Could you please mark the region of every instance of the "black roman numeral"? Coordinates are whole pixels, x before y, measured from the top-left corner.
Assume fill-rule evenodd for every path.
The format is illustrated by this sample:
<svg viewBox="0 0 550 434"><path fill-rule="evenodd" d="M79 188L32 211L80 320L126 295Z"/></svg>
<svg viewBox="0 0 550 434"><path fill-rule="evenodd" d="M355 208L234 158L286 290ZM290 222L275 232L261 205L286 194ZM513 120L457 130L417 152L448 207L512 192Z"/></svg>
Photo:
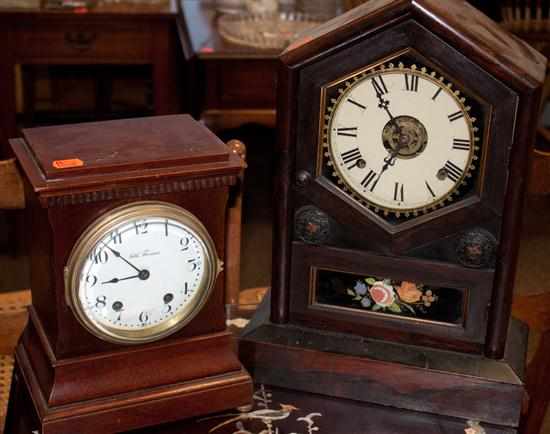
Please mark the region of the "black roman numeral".
<svg viewBox="0 0 550 434"><path fill-rule="evenodd" d="M347 101L352 104L353 104L358 107L364 110L367 108L367 107L356 101L350 98L348 98Z"/></svg>
<svg viewBox="0 0 550 434"><path fill-rule="evenodd" d="M459 119L464 117L464 113L463 111L459 111L457 112L452 114L448 116L449 120L452 122L453 122Z"/></svg>
<svg viewBox="0 0 550 434"><path fill-rule="evenodd" d="M365 190L376 177L377 173L372 170L369 171L369 172L361 182L361 184ZM371 187L371 191L373 191L376 186L377 182L374 182L372 186Z"/></svg>
<svg viewBox="0 0 550 434"><path fill-rule="evenodd" d="M371 82L375 91L378 97L385 94L389 92L388 91L382 76L378 76L378 80L376 76L371 79Z"/></svg>
<svg viewBox="0 0 550 434"><path fill-rule="evenodd" d="M399 182L397 182L395 183L394 192L394 201L404 202L404 184L399 184Z"/></svg>
<svg viewBox="0 0 550 434"><path fill-rule="evenodd" d="M462 177L463 173L462 169L460 169L457 165L450 161L447 161L444 167L447 172L447 175L449 179L456 183Z"/></svg>
<svg viewBox="0 0 550 434"><path fill-rule="evenodd" d="M337 135L340 136L345 136L357 138L357 133L358 127L347 127L345 128L337 128Z"/></svg>
<svg viewBox="0 0 550 434"><path fill-rule="evenodd" d="M469 140L459 139L454 139L452 148L458 150L470 150L470 142Z"/></svg>
<svg viewBox="0 0 550 434"><path fill-rule="evenodd" d="M432 96L432 100L434 100L435 101L443 89L442 88L438 88L438 89L434 95Z"/></svg>
<svg viewBox="0 0 550 434"><path fill-rule="evenodd" d="M435 198L436 196L436 195L433 190L429 183L426 181L425 180L425 184L432 197Z"/></svg>
<svg viewBox="0 0 550 434"><path fill-rule="evenodd" d="M405 79L405 86L407 91L418 92L419 78L417 75L411 74L413 75L407 74L404 75Z"/></svg>
<svg viewBox="0 0 550 434"><path fill-rule="evenodd" d="M355 163L361 158L361 154L358 148L355 148L348 151L342 153L341 156L342 159L345 164L354 163Z"/></svg>

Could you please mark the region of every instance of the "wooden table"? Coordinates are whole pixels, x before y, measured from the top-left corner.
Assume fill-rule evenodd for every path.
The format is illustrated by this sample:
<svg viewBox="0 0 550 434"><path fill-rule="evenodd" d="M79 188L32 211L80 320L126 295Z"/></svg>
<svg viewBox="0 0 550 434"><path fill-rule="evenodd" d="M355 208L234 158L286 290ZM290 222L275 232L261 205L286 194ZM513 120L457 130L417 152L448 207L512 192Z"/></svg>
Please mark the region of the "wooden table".
<svg viewBox="0 0 550 434"><path fill-rule="evenodd" d="M516 430L467 420L455 418L446 418L433 414L408 411L389 407L372 405L348 400L334 399L312 394L268 386L257 385L254 397L254 406L251 411L244 413L234 411L132 431L127 434L264 434L268 433L289 434L407 434L415 433L430 434L482 434L515 434ZM28 396L17 396L19 405L25 405L29 410L25 417L8 422L6 434L31 434L40 432L34 418L32 406Z"/></svg>
<svg viewBox="0 0 550 434"><path fill-rule="evenodd" d="M254 397L254 408L247 414L240 414L235 411L193 420L183 421L131 432L134 434L205 434L220 424L225 424L212 432L218 434L254 434L265 433L267 418L277 415L265 411L263 421L261 417L261 410L283 410L278 420L273 420L272 432L278 429L279 434L297 433L302 434L314 432L321 434L396 434L400 433L463 434L468 426L466 419L444 417L440 415L411 411L341 399L335 399L307 393L269 386L257 385ZM0 373L4 370L4 376L0 375L0 381L7 385L11 382L12 357L1 355L8 348L10 355L15 343L15 339L22 329L26 316L21 307L30 303L30 295L28 291L0 297L0 326L12 323L10 335L0 339ZM17 421L11 421L12 434L30 434L37 429L32 403L28 402L29 396L19 396L19 405L25 405L28 411L25 417ZM264 293L264 290L250 291L248 295L240 298L245 309L258 302L257 296ZM481 423L487 434L514 434L515 430ZM0 434L2 433L4 406L8 399L7 386L3 394L0 386ZM470 433L480 433L473 423L473 429ZM243 311L247 318L251 312ZM239 422L243 428L239 431L238 426ZM10 309L15 303L16 309ZM243 417L232 421L237 416ZM236 334L241 332L234 328Z"/></svg>
<svg viewBox="0 0 550 434"><path fill-rule="evenodd" d="M156 114L169 114L178 112L180 103L176 85L177 74L175 61L178 50L176 25L178 17L178 8L176 0L169 0L166 4L155 6L122 4L102 5L92 9L63 10L41 9L0 9L0 93L2 100L0 107L0 156L12 155L7 146L7 139L17 136L16 122L15 77L14 68L16 64L29 65L111 65L153 65L154 107Z"/></svg>

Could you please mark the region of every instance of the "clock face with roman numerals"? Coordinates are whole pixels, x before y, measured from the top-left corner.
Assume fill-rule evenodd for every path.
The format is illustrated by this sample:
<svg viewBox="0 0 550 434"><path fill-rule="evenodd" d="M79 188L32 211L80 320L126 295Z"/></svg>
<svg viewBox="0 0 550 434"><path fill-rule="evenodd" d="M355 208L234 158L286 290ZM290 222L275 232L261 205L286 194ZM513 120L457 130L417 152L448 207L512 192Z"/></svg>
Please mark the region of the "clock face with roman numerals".
<svg viewBox="0 0 550 434"><path fill-rule="evenodd" d="M452 201L474 172L479 148L475 118L471 116L467 99L444 77L421 66L389 63L375 68L362 71L348 78L339 86L337 95L326 102L323 141L326 165L332 169L331 174L348 193L365 205L379 212L401 218L411 217L434 210Z"/></svg>
<svg viewBox="0 0 550 434"><path fill-rule="evenodd" d="M141 343L159 339L178 330L196 314L208 296L218 270L218 262L213 243L203 226L192 214L181 208L166 203L154 202L145 202L119 208L91 225L75 246L67 267L68 279L68 298L78 318L87 329L100 338L121 343Z"/></svg>

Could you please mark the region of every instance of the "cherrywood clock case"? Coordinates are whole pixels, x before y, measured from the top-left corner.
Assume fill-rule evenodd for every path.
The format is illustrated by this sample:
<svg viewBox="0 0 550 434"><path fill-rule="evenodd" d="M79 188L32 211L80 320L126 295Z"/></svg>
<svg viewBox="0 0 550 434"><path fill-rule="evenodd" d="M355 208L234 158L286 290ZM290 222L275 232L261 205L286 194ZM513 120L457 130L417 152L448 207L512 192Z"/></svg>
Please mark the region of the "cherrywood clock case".
<svg viewBox="0 0 550 434"><path fill-rule="evenodd" d="M229 193L244 167L242 160L210 132L186 115L172 116L28 129L23 131L23 139L12 140L11 144L27 180L32 303L29 323L16 350L15 396L19 387L29 390L36 411L37 427L42 434L119 432L244 405L251 400L251 380L234 353L232 338L225 325L223 275L218 275L224 258L225 218ZM138 284L164 281L188 265L191 278L196 275L197 285L185 282L185 294L194 290L203 294L188 311L172 316L172 328L148 327L154 319L154 311L130 312L130 304L137 299ZM126 244L157 228L164 238L175 237L176 255L193 249L201 254L198 264L183 259L161 276L152 269L146 269L147 256L158 255L153 245L137 245L127 256L120 238L110 238L100 229L107 224L113 230L120 219L132 223L124 237ZM176 286L159 299L163 314L169 315L178 308L175 302L186 303ZM117 301L113 298L123 285L124 275L135 278L125 299ZM109 255L110 261L126 274L101 274ZM91 238L101 249L77 253ZM8 417L16 433L17 408L11 408ZM87 294L94 294L91 302L79 293L73 293L73 282ZM155 296L156 287L148 287L143 303ZM79 259L87 271L70 274ZM149 220L138 224L132 213L142 216L144 211ZM210 268L199 280L201 267ZM101 317L102 308L107 305L109 312ZM129 276L140 262L139 273ZM84 300L80 310L76 309L79 300ZM158 221L149 216L163 216Z"/></svg>
<svg viewBox="0 0 550 434"><path fill-rule="evenodd" d="M463 0L371 0L305 34L281 55L279 68L277 176L275 186L278 208L275 222L271 302L241 336L240 357L259 382L432 414L444 417L472 418L514 433L518 425L524 391L521 378L527 336L518 324L509 322L528 156L534 137L546 64L544 57L506 32Z"/></svg>

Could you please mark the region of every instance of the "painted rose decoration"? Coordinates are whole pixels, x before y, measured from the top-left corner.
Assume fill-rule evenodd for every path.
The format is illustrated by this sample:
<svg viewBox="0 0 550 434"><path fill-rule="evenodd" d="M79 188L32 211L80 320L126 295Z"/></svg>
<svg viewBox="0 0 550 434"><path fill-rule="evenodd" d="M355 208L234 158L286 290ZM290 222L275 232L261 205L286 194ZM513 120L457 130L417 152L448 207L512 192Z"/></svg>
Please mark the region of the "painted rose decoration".
<svg viewBox="0 0 550 434"><path fill-rule="evenodd" d="M387 284L382 281L377 281L369 288L369 292L370 296L375 304L382 307L388 307L394 304L395 300L395 296L394 289L391 285Z"/></svg>
<svg viewBox="0 0 550 434"><path fill-rule="evenodd" d="M347 294L352 297L354 302L358 302L362 308L377 312L381 312L405 315L415 315L420 312L425 313L438 299L433 290L424 285L408 281L394 281L390 279L381 279L374 277L368 277L356 281L354 287L346 290Z"/></svg>

